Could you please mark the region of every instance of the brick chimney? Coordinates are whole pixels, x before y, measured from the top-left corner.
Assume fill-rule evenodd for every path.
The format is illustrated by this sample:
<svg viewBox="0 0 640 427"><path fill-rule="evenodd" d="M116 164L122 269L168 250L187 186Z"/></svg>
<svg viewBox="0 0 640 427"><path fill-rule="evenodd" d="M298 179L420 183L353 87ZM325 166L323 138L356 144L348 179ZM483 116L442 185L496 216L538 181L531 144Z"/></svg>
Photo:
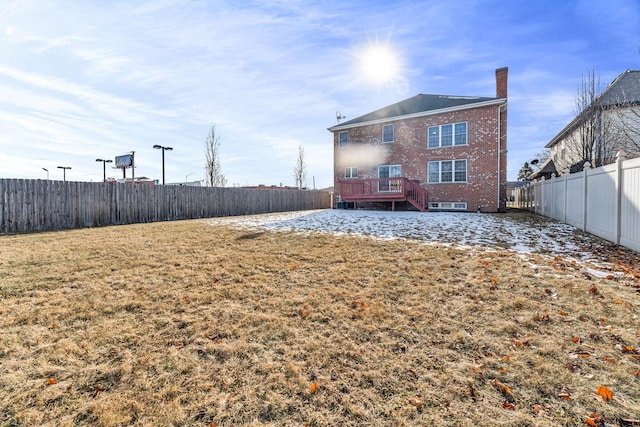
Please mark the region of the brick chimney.
<svg viewBox="0 0 640 427"><path fill-rule="evenodd" d="M507 85L508 67L502 67L504 68L496 69L495 75L496 73L496 98L507 98Z"/></svg>

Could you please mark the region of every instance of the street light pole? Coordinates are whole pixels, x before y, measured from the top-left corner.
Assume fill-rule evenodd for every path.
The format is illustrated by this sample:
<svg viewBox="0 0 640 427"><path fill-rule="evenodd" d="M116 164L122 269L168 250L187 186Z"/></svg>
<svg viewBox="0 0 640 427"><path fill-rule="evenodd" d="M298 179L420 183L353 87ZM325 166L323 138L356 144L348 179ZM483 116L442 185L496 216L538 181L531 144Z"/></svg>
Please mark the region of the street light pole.
<svg viewBox="0 0 640 427"><path fill-rule="evenodd" d="M109 159L96 159L96 162L102 162L103 164L103 182L106 182L106 163L110 163L113 161Z"/></svg>
<svg viewBox="0 0 640 427"><path fill-rule="evenodd" d="M56 167L63 170L63 181L66 181L66 170L71 169L72 169L71 167L63 166L58 166Z"/></svg>
<svg viewBox="0 0 640 427"><path fill-rule="evenodd" d="M49 179L49 173L48 169L44 168L41 169L44 170L47 174L47 182Z"/></svg>
<svg viewBox="0 0 640 427"><path fill-rule="evenodd" d="M188 177L194 174L195 173L190 173L186 175L185 178L185 185L188 181Z"/></svg>
<svg viewBox="0 0 640 427"><path fill-rule="evenodd" d="M167 147L159 145L154 145L153 148L162 150L162 184L165 185L165 156L164 152L173 150L173 148L171 147Z"/></svg>

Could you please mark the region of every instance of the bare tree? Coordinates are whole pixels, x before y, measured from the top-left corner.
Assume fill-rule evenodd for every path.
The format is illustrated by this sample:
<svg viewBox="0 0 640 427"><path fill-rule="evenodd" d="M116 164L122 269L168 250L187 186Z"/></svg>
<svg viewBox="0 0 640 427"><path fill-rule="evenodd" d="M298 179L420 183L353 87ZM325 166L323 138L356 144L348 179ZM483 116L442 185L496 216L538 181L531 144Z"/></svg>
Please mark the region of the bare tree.
<svg viewBox="0 0 640 427"><path fill-rule="evenodd" d="M616 128L618 132L620 147L624 149L629 156L634 157L640 156L640 105L638 100L630 99L623 93L621 101L616 109ZM640 87L640 82L637 83Z"/></svg>
<svg viewBox="0 0 640 427"><path fill-rule="evenodd" d="M215 123L211 128L205 140L205 167L206 185L213 187L224 187L227 181L225 177L221 172L221 168L219 152L220 143L219 136L216 135L215 128Z"/></svg>
<svg viewBox="0 0 640 427"><path fill-rule="evenodd" d="M617 139L613 133L613 129L611 125L611 116L607 111L608 106L603 104L599 98L602 88L599 77L591 70L581 77L575 103L575 112L578 120L573 139L566 147L568 157L574 164L587 161L595 168L614 161L617 143ZM572 165L562 165L563 168Z"/></svg>
<svg viewBox="0 0 640 427"><path fill-rule="evenodd" d="M537 164L539 165L543 163L551 157L551 154L549 149L545 148L542 150L534 154L534 159L538 160Z"/></svg>
<svg viewBox="0 0 640 427"><path fill-rule="evenodd" d="M301 144L298 149L298 156L294 170L293 174L294 176L296 186L300 189L304 188L306 185L306 167L304 157L304 150Z"/></svg>

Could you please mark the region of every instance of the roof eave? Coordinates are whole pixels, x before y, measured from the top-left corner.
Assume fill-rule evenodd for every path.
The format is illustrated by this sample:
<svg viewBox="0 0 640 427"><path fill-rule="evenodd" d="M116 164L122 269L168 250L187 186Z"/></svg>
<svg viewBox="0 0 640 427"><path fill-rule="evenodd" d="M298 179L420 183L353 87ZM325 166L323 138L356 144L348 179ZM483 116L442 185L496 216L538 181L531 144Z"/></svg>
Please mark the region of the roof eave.
<svg viewBox="0 0 640 427"><path fill-rule="evenodd" d="M496 99L458 106L434 110L424 111L410 114L395 116L379 119L367 121L344 125L336 125L327 129L329 131L333 132L343 130L369 125L380 124L401 119L409 119L445 113L489 106L507 104L507 98L496 98Z"/></svg>

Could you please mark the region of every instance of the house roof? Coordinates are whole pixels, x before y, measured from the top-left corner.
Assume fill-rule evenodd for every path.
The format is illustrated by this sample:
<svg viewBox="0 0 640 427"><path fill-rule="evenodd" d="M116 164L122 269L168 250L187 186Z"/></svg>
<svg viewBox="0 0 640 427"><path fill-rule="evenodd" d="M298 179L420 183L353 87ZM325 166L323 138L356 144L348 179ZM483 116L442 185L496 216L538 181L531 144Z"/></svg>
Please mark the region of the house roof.
<svg viewBox="0 0 640 427"><path fill-rule="evenodd" d="M640 104L640 70L626 70L610 83L594 102L606 108L614 107L627 103L636 105ZM557 144L564 136L577 126L583 116L583 113L579 114L548 143L545 147L550 148Z"/></svg>
<svg viewBox="0 0 640 427"><path fill-rule="evenodd" d="M529 185L529 181L507 181L507 190L511 190L528 185Z"/></svg>
<svg viewBox="0 0 640 427"><path fill-rule="evenodd" d="M544 161L536 171L529 175L528 180L536 180L543 177L546 179L550 178L553 173L557 174L557 170L555 165L552 159L548 157L548 159Z"/></svg>
<svg viewBox="0 0 640 427"><path fill-rule="evenodd" d="M405 116L420 115L445 110L474 107L476 104L502 102L505 100L498 98L484 97L462 96L435 95L429 94L419 94L412 97L369 113L339 124L328 129L331 131L351 127L369 122L384 121L391 119Z"/></svg>
<svg viewBox="0 0 640 427"><path fill-rule="evenodd" d="M640 70L626 70L611 83L600 96L599 99L600 104L608 107L618 105L622 103L640 103Z"/></svg>

